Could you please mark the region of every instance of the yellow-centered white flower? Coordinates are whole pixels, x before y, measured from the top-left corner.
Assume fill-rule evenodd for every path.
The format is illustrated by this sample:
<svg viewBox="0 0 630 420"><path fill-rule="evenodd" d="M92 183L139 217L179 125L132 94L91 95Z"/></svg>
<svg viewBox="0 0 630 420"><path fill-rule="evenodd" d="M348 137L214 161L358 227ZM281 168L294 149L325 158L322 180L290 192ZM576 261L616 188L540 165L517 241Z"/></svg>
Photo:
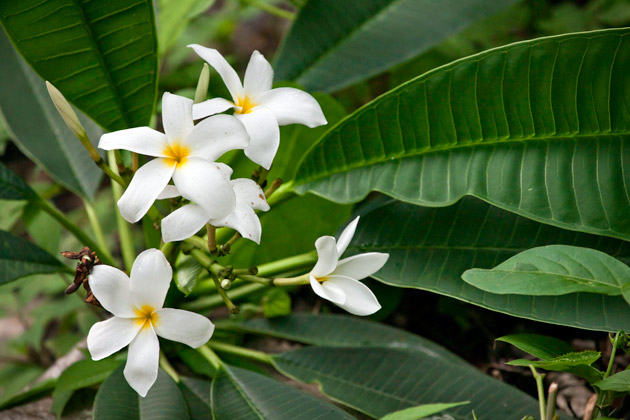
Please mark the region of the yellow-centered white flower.
<svg viewBox="0 0 630 420"><path fill-rule="evenodd" d="M262 231L261 224L255 210L268 211L269 207L261 188L254 180L241 178L230 181L236 197L236 203L234 211L224 218L212 218L200 206L193 204L188 204L176 210L162 220L161 225L162 237L164 242L180 241L192 236L208 223L218 227L229 227L238 231L242 237L260 243ZM175 186L168 185L158 198L172 198L180 195ZM221 170L229 181L232 171L227 165L217 164L222 165Z"/></svg>
<svg viewBox="0 0 630 420"><path fill-rule="evenodd" d="M247 67L243 84L235 71L217 50L194 44L189 46L203 59L219 73L232 97L232 101L217 97L193 106L193 119L198 119L234 108L236 117L244 124L251 138L249 146L245 149L245 153L251 160L267 169L270 168L280 142L279 125L302 124L312 128L328 123L318 103L311 95L298 89L290 88L282 88L272 89L273 69L267 60L257 51L253 52Z"/></svg>
<svg viewBox="0 0 630 420"><path fill-rule="evenodd" d="M224 218L235 210L235 194L230 184L216 167L213 161L229 150L246 148L249 143L249 137L242 123L232 116L226 115L219 115L208 118L194 126L192 115L193 100L165 92L162 101L162 115L165 134L147 127L140 127L117 131L103 135L100 140L99 147L106 150L123 149L142 154L156 157L137 170L130 184L118 202L118 206L123 218L132 223L141 219L168 183L171 178L183 197L196 203L214 218Z"/></svg>
<svg viewBox="0 0 630 420"><path fill-rule="evenodd" d="M318 260L310 274L310 283L314 292L321 297L328 300L347 311L355 315L364 316L373 314L381 308L377 299L368 287L359 281L373 274L382 268L388 259L389 254L375 252L360 254L339 261L340 256L344 253L355 232L360 217L356 217L344 230L337 242L333 236L325 236L318 238L315 244L318 255Z"/></svg>
<svg viewBox="0 0 630 420"><path fill-rule="evenodd" d="M124 370L125 379L137 393L144 397L157 378L159 361L159 342L157 336L183 343L196 348L206 343L210 338L214 330L214 325L205 317L189 311L162 307L172 278L172 269L162 252L156 249L149 249L139 255L132 266L130 278L123 272L111 266L97 265L89 276L89 284L92 292L104 308L115 315L110 319L94 324L90 330L87 339L87 346L93 360L103 359L129 345L127 361Z"/></svg>

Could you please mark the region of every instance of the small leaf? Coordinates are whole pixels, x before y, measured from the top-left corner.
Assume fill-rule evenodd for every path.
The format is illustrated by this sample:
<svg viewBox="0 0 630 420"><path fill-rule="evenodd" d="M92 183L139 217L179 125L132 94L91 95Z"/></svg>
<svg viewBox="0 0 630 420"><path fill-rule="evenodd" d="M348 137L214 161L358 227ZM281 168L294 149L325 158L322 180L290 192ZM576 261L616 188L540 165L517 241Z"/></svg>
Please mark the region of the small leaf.
<svg viewBox="0 0 630 420"><path fill-rule="evenodd" d="M522 366L526 366L533 365L534 367L549 370L555 370L564 369L568 367L574 367L584 365L589 366L601 357L601 353L593 351L586 351L582 352L575 352L569 353L549 359L537 361L526 360L524 359L519 359L508 362L509 365Z"/></svg>
<svg viewBox="0 0 630 420"><path fill-rule="evenodd" d="M574 351L573 347L564 341L556 338L537 334L514 334L497 338L496 341L500 341L508 343L531 355L541 359L551 359Z"/></svg>
<svg viewBox="0 0 630 420"><path fill-rule="evenodd" d="M291 297L285 290L278 288L274 288L266 291L261 301L262 302L263 314L266 318L271 318L275 317L286 316L291 313Z"/></svg>
<svg viewBox="0 0 630 420"><path fill-rule="evenodd" d="M605 391L630 392L630 370L625 370L593 384L600 389Z"/></svg>
<svg viewBox="0 0 630 420"><path fill-rule="evenodd" d="M0 230L0 285L31 274L41 274L67 271L71 271L67 267L60 263L56 258L37 246L21 238Z"/></svg>
<svg viewBox="0 0 630 420"><path fill-rule="evenodd" d="M199 274L203 272L202 266L193 258L188 255L180 254L175 262L174 279L177 288L187 297L197 284Z"/></svg>
<svg viewBox="0 0 630 420"><path fill-rule="evenodd" d="M35 198L36 196L35 192L19 177L5 166L1 161L0 163L0 199L11 200L30 200Z"/></svg>
<svg viewBox="0 0 630 420"><path fill-rule="evenodd" d="M426 404L398 411L387 415L381 418L381 420L418 420L441 412L453 407L456 407L461 405L470 404L466 401L464 402L446 403L438 403Z"/></svg>
<svg viewBox="0 0 630 420"><path fill-rule="evenodd" d="M551 245L527 250L514 256L490 270L484 269L473 269L465 271L461 279L472 285L490 293L542 296L553 296L581 292L596 293L608 295L622 295L621 287L630 281L630 268L618 260L602 252L591 249L564 245Z"/></svg>

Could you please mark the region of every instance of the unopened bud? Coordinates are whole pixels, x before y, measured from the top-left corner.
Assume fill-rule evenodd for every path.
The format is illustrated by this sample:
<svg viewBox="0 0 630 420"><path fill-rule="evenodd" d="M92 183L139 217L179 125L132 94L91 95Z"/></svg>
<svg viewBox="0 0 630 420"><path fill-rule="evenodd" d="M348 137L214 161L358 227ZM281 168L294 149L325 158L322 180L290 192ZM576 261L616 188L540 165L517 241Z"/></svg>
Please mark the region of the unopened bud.
<svg viewBox="0 0 630 420"><path fill-rule="evenodd" d="M232 282L228 279L224 279L221 281L221 285L222 289L227 290L229 290L231 287Z"/></svg>
<svg viewBox="0 0 630 420"><path fill-rule="evenodd" d="M46 81L46 86L50 97L57 110L70 130L81 140L88 137L76 114L61 92L53 85L50 82Z"/></svg>
<svg viewBox="0 0 630 420"><path fill-rule="evenodd" d="M209 65L206 63L204 63L202 70L200 74L196 90L194 99L194 103L200 103L206 100L208 90L210 75Z"/></svg>

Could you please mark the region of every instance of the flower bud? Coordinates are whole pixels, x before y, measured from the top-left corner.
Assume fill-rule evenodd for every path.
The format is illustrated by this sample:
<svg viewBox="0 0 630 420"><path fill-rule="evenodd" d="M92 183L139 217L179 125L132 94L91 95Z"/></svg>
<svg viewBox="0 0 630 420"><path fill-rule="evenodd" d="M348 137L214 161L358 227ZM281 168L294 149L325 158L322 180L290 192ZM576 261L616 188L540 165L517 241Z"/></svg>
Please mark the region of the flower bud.
<svg viewBox="0 0 630 420"><path fill-rule="evenodd" d="M46 81L46 86L50 97L60 115L68 127L73 133L77 137L81 140L86 139L87 135L76 114L61 92L53 85L50 82Z"/></svg>
<svg viewBox="0 0 630 420"><path fill-rule="evenodd" d="M221 281L221 285L222 289L227 290L229 290L231 286L232 282L228 279L224 279Z"/></svg>
<svg viewBox="0 0 630 420"><path fill-rule="evenodd" d="M210 75L209 66L207 63L204 63L198 82L196 89L194 100L195 103L200 103L206 100L207 96Z"/></svg>

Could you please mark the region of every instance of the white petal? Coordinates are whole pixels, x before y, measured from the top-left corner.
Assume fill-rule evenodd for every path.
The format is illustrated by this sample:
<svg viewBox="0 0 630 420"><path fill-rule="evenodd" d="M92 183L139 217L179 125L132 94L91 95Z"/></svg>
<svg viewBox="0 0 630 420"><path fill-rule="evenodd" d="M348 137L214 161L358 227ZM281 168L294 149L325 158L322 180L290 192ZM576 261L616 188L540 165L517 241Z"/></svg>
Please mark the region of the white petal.
<svg viewBox="0 0 630 420"><path fill-rule="evenodd" d="M235 104L223 98L213 98L203 102L193 105L192 111L193 119L195 120L223 112L231 108L235 107Z"/></svg>
<svg viewBox="0 0 630 420"><path fill-rule="evenodd" d="M100 360L118 351L128 345L136 336L142 325L137 319L129 318L121 318L115 316L107 320L95 323L91 328L88 334L87 341L87 346L93 360Z"/></svg>
<svg viewBox="0 0 630 420"><path fill-rule="evenodd" d="M183 197L188 199L201 206L206 212L209 218L223 218L230 214L235 208L235 194L229 182L225 178L215 164L199 158L189 158L184 165L179 164L173 176L174 182Z"/></svg>
<svg viewBox="0 0 630 420"><path fill-rule="evenodd" d="M190 237L196 233L208 222L209 218L204 210L200 206L193 204L188 204L176 210L162 220L161 224L162 236L164 242L181 241Z"/></svg>
<svg viewBox="0 0 630 420"><path fill-rule="evenodd" d="M243 149L249 145L249 136L243 124L238 119L233 116L227 115L216 115L205 119L195 126L183 143L190 148L190 155L214 161L228 151L236 149Z"/></svg>
<svg viewBox="0 0 630 420"><path fill-rule="evenodd" d="M261 53L255 50L252 54L245 73L244 82L244 91L245 95L255 98L261 94L270 90L272 86L274 72L271 66Z"/></svg>
<svg viewBox="0 0 630 420"><path fill-rule="evenodd" d="M278 148L279 147L280 137L278 124L272 112L262 107L257 107L252 112L245 114L236 114L236 116L245 126L250 137L250 143L245 149L246 156L254 162L262 166L266 169L270 168Z"/></svg>
<svg viewBox="0 0 630 420"><path fill-rule="evenodd" d="M342 289L345 294L346 298L345 302L337 305L354 315L363 316L370 315L378 311L381 307L377 299L370 289L361 282L351 278L336 275L334 276L329 276L325 284L334 285Z"/></svg>
<svg viewBox="0 0 630 420"><path fill-rule="evenodd" d="M139 332L129 346L127 361L123 372L126 380L129 384L140 396L145 397L157 378L159 361L159 341L152 327L147 323Z"/></svg>
<svg viewBox="0 0 630 420"><path fill-rule="evenodd" d="M167 139L171 144L183 141L194 127L192 116L192 109L193 101L184 97L165 92L162 99L162 120Z"/></svg>
<svg viewBox="0 0 630 420"><path fill-rule="evenodd" d="M339 258L344 253L353 237L360 217L358 216L344 228L337 242L337 247Z"/></svg>
<svg viewBox="0 0 630 420"><path fill-rule="evenodd" d="M331 236L324 236L317 239L314 246L317 248L318 260L311 272L313 276L319 278L324 277L333 272L338 262L338 254L335 242L335 238Z"/></svg>
<svg viewBox="0 0 630 420"><path fill-rule="evenodd" d="M350 277L354 279L360 280L369 276L375 273L382 268L389 258L389 254L373 252L356 255L339 261L337 268L333 271L332 275L338 275Z"/></svg>
<svg viewBox="0 0 630 420"><path fill-rule="evenodd" d="M173 198L177 197L181 195L177 189L174 185L166 185L162 192L158 195L157 199L166 199Z"/></svg>
<svg viewBox="0 0 630 420"><path fill-rule="evenodd" d="M160 157L166 157L163 150L168 149L169 145L166 136L162 133L147 127L137 127L104 134L101 138L97 147L106 150L122 149L145 155Z"/></svg>
<svg viewBox="0 0 630 420"><path fill-rule="evenodd" d="M157 321L154 326L157 335L166 339L183 343L191 347L196 348L206 343L212 335L215 327L209 319L199 314L188 311L168 308L164 308L157 312Z"/></svg>
<svg viewBox="0 0 630 420"><path fill-rule="evenodd" d="M123 195L118 202L118 207L123 218L131 223L135 223L143 217L168 183L172 176L175 169L176 164L161 158L157 158L147 163L137 170L131 182Z"/></svg>
<svg viewBox="0 0 630 420"><path fill-rule="evenodd" d="M302 124L312 128L327 124L327 121L318 102L309 94L298 89L290 88L277 88L263 94L257 98L258 105L263 106L272 111L277 120L279 125L296 124Z"/></svg>
<svg viewBox="0 0 630 420"><path fill-rule="evenodd" d="M235 192L237 199L243 200L245 202L252 208L256 210L268 211L270 207L267 202L262 188L253 180L245 178L241 178L230 181Z"/></svg>
<svg viewBox="0 0 630 420"><path fill-rule="evenodd" d="M93 267L92 272L88 277L89 285L94 295L104 308L117 317L134 318L137 316L134 310L135 307L130 295L130 284L128 276L119 269L105 265L97 265Z"/></svg>
<svg viewBox="0 0 630 420"><path fill-rule="evenodd" d="M226 164L218 162L215 162L214 164L224 177L225 179L229 181L232 175L233 171L231 167Z"/></svg>
<svg viewBox="0 0 630 420"><path fill-rule="evenodd" d="M224 226L232 228L238 231L243 238L250 239L259 245L262 232L260 220L248 202L246 202L237 198L236 203L235 210L225 218L221 219L210 219L209 222L216 227L220 227Z"/></svg>
<svg viewBox="0 0 630 420"><path fill-rule="evenodd" d="M133 264L130 275L130 291L135 304L139 308L146 306L151 306L154 310L162 308L172 277L172 268L163 253L157 249L148 249L139 254Z"/></svg>
<svg viewBox="0 0 630 420"><path fill-rule="evenodd" d="M329 282L319 283L312 274L310 277L310 284L314 292L319 296L334 303L340 305L346 302L346 296L343 290L337 286L326 284Z"/></svg>
<svg viewBox="0 0 630 420"><path fill-rule="evenodd" d="M187 46L193 49L196 53L218 72L231 94L234 101L243 94L243 87L237 74L224 58L217 50L204 47L196 44L192 44Z"/></svg>

